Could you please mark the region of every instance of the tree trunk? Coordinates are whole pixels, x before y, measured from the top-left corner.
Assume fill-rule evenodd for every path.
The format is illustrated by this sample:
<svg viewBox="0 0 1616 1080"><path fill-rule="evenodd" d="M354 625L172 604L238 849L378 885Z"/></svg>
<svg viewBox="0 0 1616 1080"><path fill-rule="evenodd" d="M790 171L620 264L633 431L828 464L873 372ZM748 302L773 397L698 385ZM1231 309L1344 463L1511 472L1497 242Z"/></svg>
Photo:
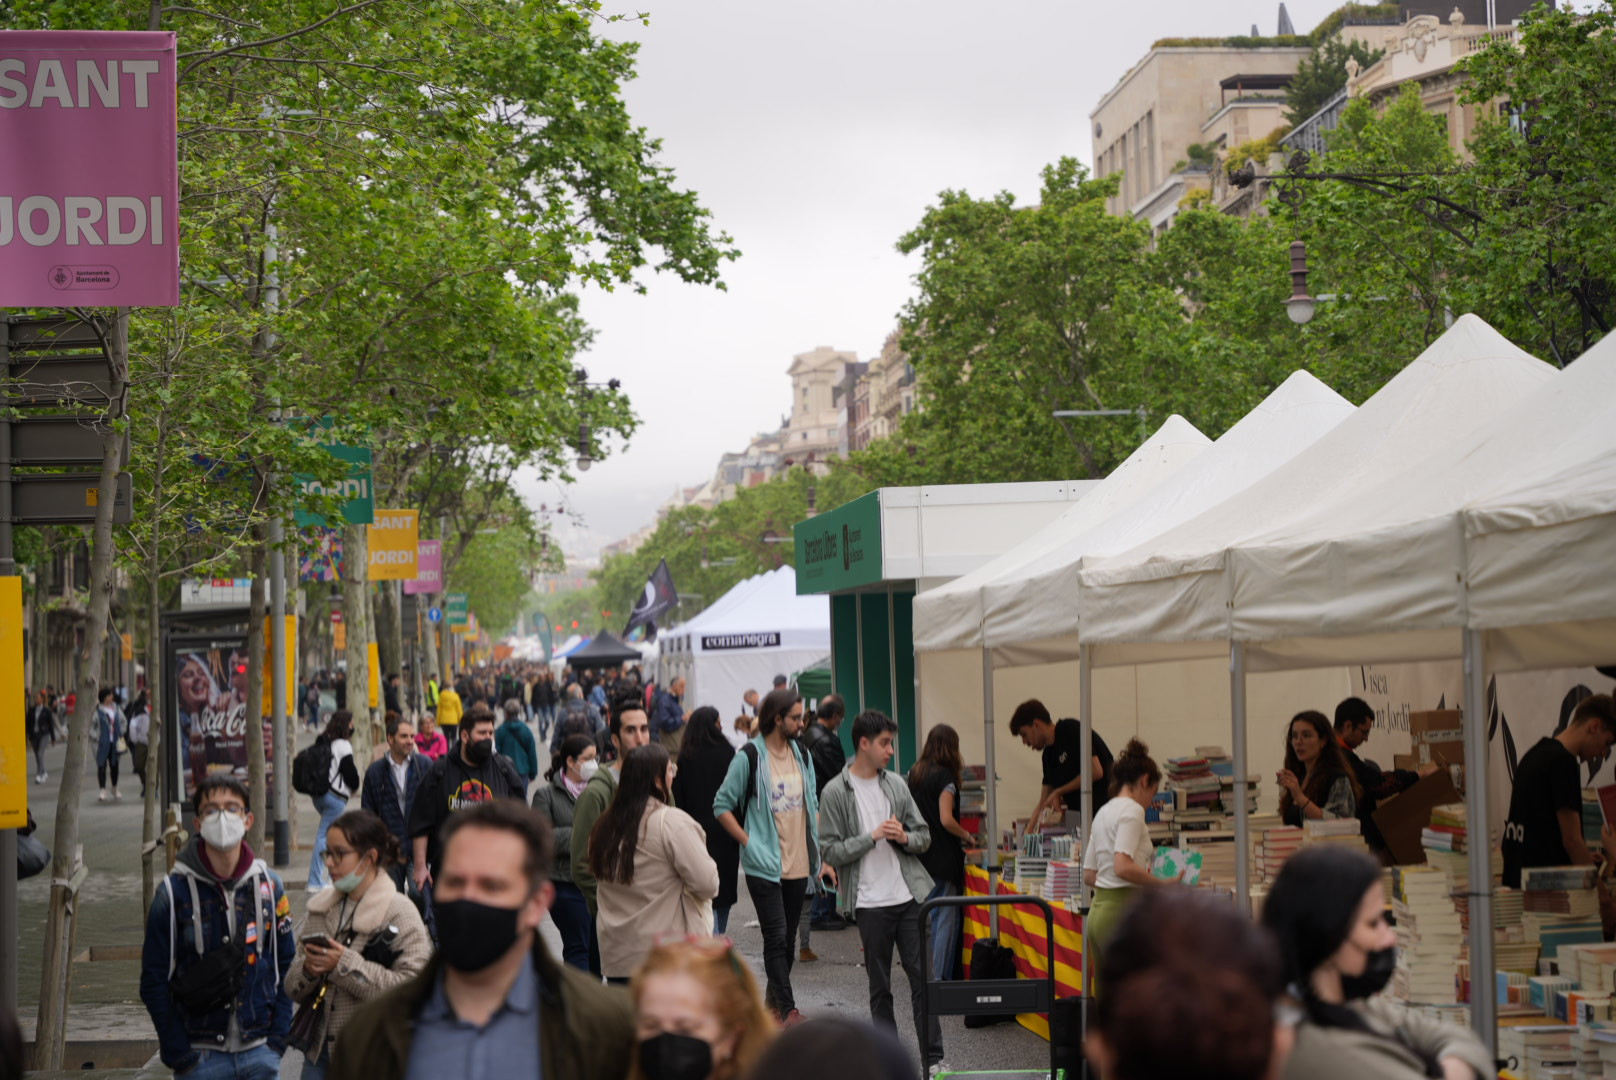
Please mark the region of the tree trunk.
<svg viewBox="0 0 1616 1080"><path fill-rule="evenodd" d="M438 637L438 626L426 620L423 613L421 631L423 660L421 676L422 691L424 695L426 680L433 677L439 677L441 686L441 668L439 660ZM430 600L437 606L443 603L441 596L427 596L418 597L418 602ZM428 707L423 696L422 709Z"/></svg>
<svg viewBox="0 0 1616 1080"><path fill-rule="evenodd" d="M376 584L375 603L377 616L376 629L381 669L383 680L395 673L401 674L403 657L401 599L396 581L381 581Z"/></svg>
<svg viewBox="0 0 1616 1080"><path fill-rule="evenodd" d="M156 870L161 849L158 840L162 830L162 810L160 794L163 758L163 719L166 709L164 694L164 664L160 617L160 592L162 559L161 524L164 472L166 464L167 412L164 408L157 417L157 439L153 454L151 506L152 534L149 544L147 564L147 687L150 721L142 834L142 890L143 910L148 909L161 875Z"/></svg>
<svg viewBox="0 0 1616 1080"><path fill-rule="evenodd" d="M251 559L251 586L249 606L248 667L247 696L244 721L249 790L253 823L247 834L247 842L254 852L265 852L264 832L270 809L267 786L267 769L263 733L263 705L267 655L265 627L268 610L266 585L268 553L264 527L256 524L253 529L253 547Z"/></svg>
<svg viewBox="0 0 1616 1080"><path fill-rule="evenodd" d="M369 704L369 662L368 647L373 638L370 615L368 573L368 539L365 525L349 525L345 528L344 545L343 615L346 628L346 649L348 705L355 718L352 742L357 762L368 765L371 745L371 710Z"/></svg>
<svg viewBox="0 0 1616 1080"><path fill-rule="evenodd" d="M55 820L50 899L45 938L32 1070L55 1071L62 1069L78 894L75 876L80 856L79 813L85 769L89 758L89 743L96 717L101 652L107 633L115 579L112 517L124 435L112 423L105 427L93 537L89 606L75 710L70 722ZM128 310L120 307L106 342L110 373L110 416L122 416L128 379Z"/></svg>

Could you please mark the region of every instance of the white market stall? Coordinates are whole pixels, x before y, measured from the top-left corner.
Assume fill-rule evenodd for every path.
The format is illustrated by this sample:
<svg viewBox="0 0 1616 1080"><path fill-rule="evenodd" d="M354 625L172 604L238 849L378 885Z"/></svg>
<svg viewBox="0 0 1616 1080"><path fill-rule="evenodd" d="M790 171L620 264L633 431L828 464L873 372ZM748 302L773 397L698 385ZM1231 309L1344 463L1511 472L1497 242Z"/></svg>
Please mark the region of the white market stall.
<svg viewBox="0 0 1616 1080"><path fill-rule="evenodd" d="M746 690L768 693L775 675L788 674L824 657L830 651L830 614L828 597L797 594L795 571L788 565L750 579L754 584L738 600L674 630L664 644L664 655L674 662L668 678L683 675L688 681L683 705L688 709L711 704L724 720L738 713Z"/></svg>

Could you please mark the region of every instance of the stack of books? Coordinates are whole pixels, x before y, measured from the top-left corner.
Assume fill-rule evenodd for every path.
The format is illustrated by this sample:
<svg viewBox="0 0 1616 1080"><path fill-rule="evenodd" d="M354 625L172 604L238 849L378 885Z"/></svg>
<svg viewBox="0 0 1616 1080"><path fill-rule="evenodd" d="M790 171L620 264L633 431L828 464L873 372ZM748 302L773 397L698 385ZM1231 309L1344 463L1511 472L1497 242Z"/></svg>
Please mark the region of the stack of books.
<svg viewBox="0 0 1616 1080"><path fill-rule="evenodd" d="M1416 1003L1453 1003L1457 998L1460 954L1463 941L1457 914L1451 901L1445 873L1428 867L1410 866L1394 868L1393 911L1396 917L1399 948L1398 967L1392 983L1393 995L1403 1000Z"/></svg>
<svg viewBox="0 0 1616 1080"><path fill-rule="evenodd" d="M1017 855L1014 860L1014 868L1012 882L1016 890L1023 895L1032 896L1041 896L1050 860L1026 855Z"/></svg>
<svg viewBox="0 0 1616 1080"><path fill-rule="evenodd" d="M1573 1080L1589 1080L1603 1077L1603 1067L1599 1054L1599 1043L1593 1036L1594 1029L1590 1023L1575 1028L1570 1040L1570 1048L1576 1059L1576 1063L1573 1074Z"/></svg>
<svg viewBox="0 0 1616 1080"><path fill-rule="evenodd" d="M1285 863L1303 844L1304 832L1302 828L1279 825L1263 830L1258 836L1257 842L1258 856L1254 864L1257 869L1254 879L1272 883Z"/></svg>
<svg viewBox="0 0 1616 1080"><path fill-rule="evenodd" d="M1216 889L1231 890L1236 886L1237 872L1237 860L1236 835L1231 831L1218 830L1180 833L1178 846L1192 853L1199 853L1201 857L1201 872L1197 887Z"/></svg>
<svg viewBox="0 0 1616 1080"><path fill-rule="evenodd" d="M1356 818L1337 819L1305 820L1303 827L1303 839L1305 844L1331 843L1367 852L1368 848L1362 837L1360 822Z"/></svg>
<svg viewBox="0 0 1616 1080"><path fill-rule="evenodd" d="M1422 830L1421 841L1428 865L1441 869L1447 874L1451 891L1467 892L1469 868L1467 834L1465 823L1465 808L1463 804L1448 804L1433 808L1430 823Z"/></svg>
<svg viewBox="0 0 1616 1080"><path fill-rule="evenodd" d="M1599 1070L1589 1072L1589 1078L1610 1078L1616 1080L1616 1026L1608 1022L1598 1022L1586 1025L1586 1030L1582 1033L1585 1040L1594 1046L1599 1062Z"/></svg>
<svg viewBox="0 0 1616 1080"><path fill-rule="evenodd" d="M986 771L984 765L967 765L962 768L962 781L959 802L959 815L982 815L986 813Z"/></svg>
<svg viewBox="0 0 1616 1080"><path fill-rule="evenodd" d="M1052 903L1065 903L1078 895L1081 890L1082 878L1082 870L1080 862L1067 860L1050 860L1046 865L1042 897Z"/></svg>
<svg viewBox="0 0 1616 1080"><path fill-rule="evenodd" d="M1544 1065L1574 1068L1575 1057L1570 1042L1573 1031L1568 1025L1501 1026L1498 1030L1498 1049L1500 1058L1514 1058L1518 1064L1518 1075L1528 1078L1540 1075L1533 1069Z"/></svg>
<svg viewBox="0 0 1616 1080"><path fill-rule="evenodd" d="M1221 785L1219 778L1212 772L1208 758L1197 755L1188 757L1170 758L1165 764L1167 775L1164 789L1174 792L1176 811L1211 810L1219 809Z"/></svg>
<svg viewBox="0 0 1616 1080"><path fill-rule="evenodd" d="M1603 943L1603 937L1595 885L1597 870L1591 866L1527 868L1523 872L1522 887L1524 940L1539 945L1542 959L1555 959L1560 948L1569 945Z"/></svg>

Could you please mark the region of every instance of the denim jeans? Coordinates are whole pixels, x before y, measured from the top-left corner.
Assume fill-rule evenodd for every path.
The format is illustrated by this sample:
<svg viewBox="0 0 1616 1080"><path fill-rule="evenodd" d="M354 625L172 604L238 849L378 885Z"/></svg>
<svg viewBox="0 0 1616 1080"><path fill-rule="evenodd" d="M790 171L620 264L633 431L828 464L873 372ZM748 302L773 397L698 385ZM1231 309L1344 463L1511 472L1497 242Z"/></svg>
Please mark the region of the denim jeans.
<svg viewBox="0 0 1616 1080"><path fill-rule="evenodd" d="M962 913L962 908L950 906L933 909L929 916L928 943L931 960L930 978L935 981L956 979L961 950L959 935ZM950 882L942 881L935 884L926 899L961 895Z"/></svg>
<svg viewBox="0 0 1616 1080"><path fill-rule="evenodd" d="M719 905L715 903L714 908L714 936L722 936L726 934L731 909L731 905Z"/></svg>
<svg viewBox="0 0 1616 1080"><path fill-rule="evenodd" d="M36 772L42 775L46 774L45 759L45 753L50 744L50 738L48 735L31 738L31 743L37 765Z"/></svg>
<svg viewBox="0 0 1616 1080"><path fill-rule="evenodd" d="M330 826L347 808L347 800L332 790L312 800L320 816L306 887L311 893L331 883L323 858L325 849L327 832Z"/></svg>
<svg viewBox="0 0 1616 1080"><path fill-rule="evenodd" d="M579 970L590 971L591 931L593 924L584 895L576 885L569 881L554 881L555 897L550 909L550 914L562 938L564 962Z"/></svg>
<svg viewBox="0 0 1616 1080"><path fill-rule="evenodd" d="M921 1030L921 1015L925 983L920 974L924 969L917 904L912 900L900 905L856 909L857 925L864 948L872 1021L896 1030L891 980L892 946L897 945L909 985L913 1018L920 1046L926 1047L925 1058L928 1065L938 1062L944 1057L940 1024L936 1016L930 1017L929 1032Z"/></svg>
<svg viewBox="0 0 1616 1080"><path fill-rule="evenodd" d="M251 1049L234 1054L220 1051L208 1050L200 1051L200 1059L197 1065L185 1074L187 1080L278 1080L282 1057L265 1045Z"/></svg>
<svg viewBox="0 0 1616 1080"><path fill-rule="evenodd" d="M317 1061L305 1058L300 1080L325 1080L330 1064L329 1047L322 1051Z"/></svg>
<svg viewBox="0 0 1616 1080"><path fill-rule="evenodd" d="M783 1018L796 1007L790 979L795 953L792 947L803 908L807 879L794 879L776 882L746 874L747 887L758 916L763 939L767 1002Z"/></svg>
<svg viewBox="0 0 1616 1080"><path fill-rule="evenodd" d="M810 920L815 921L837 919L837 896L834 890L821 886L815 893L810 910Z"/></svg>

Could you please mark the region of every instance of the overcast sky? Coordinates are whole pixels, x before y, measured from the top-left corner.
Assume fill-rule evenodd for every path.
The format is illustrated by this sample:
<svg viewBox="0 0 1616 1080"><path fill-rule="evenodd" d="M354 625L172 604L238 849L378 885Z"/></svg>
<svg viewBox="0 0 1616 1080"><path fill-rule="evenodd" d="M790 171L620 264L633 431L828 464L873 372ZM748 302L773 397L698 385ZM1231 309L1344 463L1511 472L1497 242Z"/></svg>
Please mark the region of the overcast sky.
<svg viewBox="0 0 1616 1080"><path fill-rule="evenodd" d="M933 0L829 0L800 4L729 0L648 0L650 24L616 25L606 32L641 42L637 79L625 88L633 120L664 141L662 158L734 239L743 256L725 267L726 292L651 277L647 294L587 292L582 311L599 336L582 362L596 379L621 378L643 424L627 448L587 472L564 495L598 541L617 540L652 520L656 508L676 487L704 482L722 452L742 450L756 433L776 428L788 406L791 356L822 344L856 351L863 360L877 353L911 292L915 264L893 247L943 189L963 189L979 197L1007 189L1023 200L1037 193L1040 167L1068 154L1092 164L1088 114L1156 38L1275 32L1279 4L1266 0L1031 0L1010 4ZM1307 34L1338 0L1292 0L1287 6L1298 32ZM557 502L558 490L530 486L533 501Z"/></svg>

